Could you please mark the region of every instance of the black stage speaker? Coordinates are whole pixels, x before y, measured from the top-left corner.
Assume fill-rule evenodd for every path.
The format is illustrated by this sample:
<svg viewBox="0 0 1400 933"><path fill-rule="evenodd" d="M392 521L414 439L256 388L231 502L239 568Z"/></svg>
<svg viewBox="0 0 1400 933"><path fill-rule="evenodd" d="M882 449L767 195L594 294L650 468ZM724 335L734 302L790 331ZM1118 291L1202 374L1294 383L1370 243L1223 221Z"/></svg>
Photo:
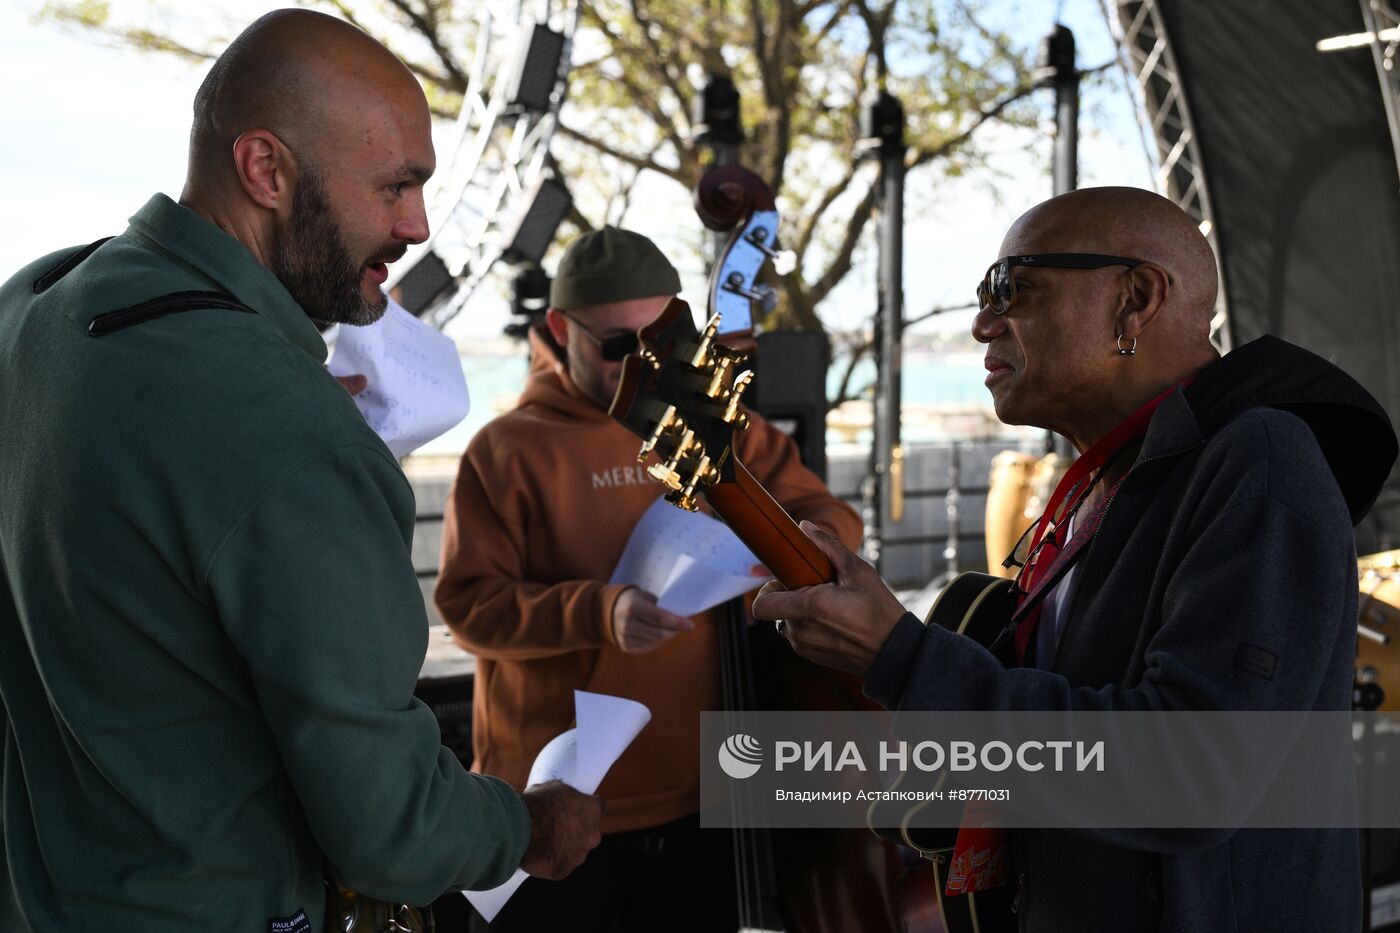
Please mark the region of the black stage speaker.
<svg viewBox="0 0 1400 933"><path fill-rule="evenodd" d="M756 376L746 395L746 404L795 439L804 464L825 482L827 469L826 450L826 378L830 360L830 347L826 334L816 331L775 331L758 335L758 352L751 361Z"/></svg>
<svg viewBox="0 0 1400 933"><path fill-rule="evenodd" d="M1229 307L1229 336L1236 346L1268 332L1302 346L1340 365L1376 396L1393 418L1400 408L1400 192L1400 181L1370 47L1319 53L1318 40L1365 31L1357 0L1157 0L1195 127L1218 236ZM1361 553L1400 546L1400 486L1394 473L1374 511L1357 533Z"/></svg>
<svg viewBox="0 0 1400 933"><path fill-rule="evenodd" d="M390 292L396 301L412 314L421 316L453 283L454 279L440 258L429 249Z"/></svg>
<svg viewBox="0 0 1400 933"><path fill-rule="evenodd" d="M558 82L561 59L566 39L563 33L537 23L516 52L504 89L507 106L513 111L524 110L540 113L546 112L550 106L550 98Z"/></svg>
<svg viewBox="0 0 1400 933"><path fill-rule="evenodd" d="M538 264L551 243L559 225L570 210L572 199L566 187L557 179L546 175L541 177L530 196L530 201L517 226L510 233L502 257L506 262Z"/></svg>

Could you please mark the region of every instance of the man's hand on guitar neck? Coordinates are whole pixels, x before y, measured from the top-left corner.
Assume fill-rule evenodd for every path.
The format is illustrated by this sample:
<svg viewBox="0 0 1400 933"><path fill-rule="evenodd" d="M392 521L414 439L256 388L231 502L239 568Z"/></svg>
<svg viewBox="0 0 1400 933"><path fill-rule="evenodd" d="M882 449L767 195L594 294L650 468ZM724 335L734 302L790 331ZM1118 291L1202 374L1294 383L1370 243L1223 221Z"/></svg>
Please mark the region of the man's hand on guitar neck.
<svg viewBox="0 0 1400 933"><path fill-rule="evenodd" d="M692 630L695 626L691 620L660 608L655 595L636 588L625 590L614 604L611 622L614 639L621 650L626 653L644 653L652 651L680 632Z"/></svg>
<svg viewBox="0 0 1400 933"><path fill-rule="evenodd" d="M764 585L751 608L755 619L786 620L783 633L797 653L816 663L864 676L905 610L874 569L843 545L839 539L804 520L800 528L830 558L836 577L834 582L787 591L776 579Z"/></svg>

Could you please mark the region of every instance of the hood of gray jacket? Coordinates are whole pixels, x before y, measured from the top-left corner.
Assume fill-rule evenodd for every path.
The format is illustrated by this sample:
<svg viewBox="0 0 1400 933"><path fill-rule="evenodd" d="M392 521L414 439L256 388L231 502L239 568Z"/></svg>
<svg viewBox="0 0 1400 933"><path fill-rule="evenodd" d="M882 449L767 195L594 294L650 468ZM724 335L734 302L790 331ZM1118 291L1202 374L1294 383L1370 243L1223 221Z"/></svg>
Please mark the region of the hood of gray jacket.
<svg viewBox="0 0 1400 933"><path fill-rule="evenodd" d="M1353 523L1358 523L1375 502L1400 452L1390 419L1377 400L1353 378L1322 357L1267 334L1228 353L1202 371L1184 393L1203 434L1208 436L1246 409L1263 406L1285 410L1302 419L1314 434L1345 498Z"/></svg>

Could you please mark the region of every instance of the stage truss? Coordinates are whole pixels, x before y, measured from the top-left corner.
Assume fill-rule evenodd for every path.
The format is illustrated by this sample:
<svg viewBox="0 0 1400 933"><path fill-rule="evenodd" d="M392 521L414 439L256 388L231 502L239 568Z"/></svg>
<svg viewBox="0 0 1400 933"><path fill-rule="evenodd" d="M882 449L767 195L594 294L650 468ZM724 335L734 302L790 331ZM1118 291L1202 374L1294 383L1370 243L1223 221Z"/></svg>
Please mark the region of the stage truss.
<svg viewBox="0 0 1400 933"><path fill-rule="evenodd" d="M1396 61L1400 50L1400 15L1391 5L1380 0L1360 0L1361 12L1371 47L1397 164L1397 178L1400 179L1400 64Z"/></svg>
<svg viewBox="0 0 1400 933"><path fill-rule="evenodd" d="M1137 110L1144 134L1150 133L1157 146L1155 182L1158 192L1171 199L1199 224L1215 253L1220 280L1215 311L1211 323L1211 339L1222 352L1230 349L1231 343L1226 292L1218 229L1212 209L1205 171L1184 88L1157 0L1101 0L1102 10L1118 45L1120 62L1138 106Z"/></svg>
<svg viewBox="0 0 1400 933"><path fill-rule="evenodd" d="M483 0L478 11L478 39L470 66L467 89L449 140L439 151L439 168L426 192L431 239L410 249L404 259L393 265L386 287L392 289L410 276L418 264L435 256L446 268L452 282L419 314L439 328L456 315L496 262L502 259L542 183L553 178L548 149L566 93L573 40L579 17L578 0ZM546 107L533 109L509 105L510 86L538 24L562 35L563 42Z"/></svg>

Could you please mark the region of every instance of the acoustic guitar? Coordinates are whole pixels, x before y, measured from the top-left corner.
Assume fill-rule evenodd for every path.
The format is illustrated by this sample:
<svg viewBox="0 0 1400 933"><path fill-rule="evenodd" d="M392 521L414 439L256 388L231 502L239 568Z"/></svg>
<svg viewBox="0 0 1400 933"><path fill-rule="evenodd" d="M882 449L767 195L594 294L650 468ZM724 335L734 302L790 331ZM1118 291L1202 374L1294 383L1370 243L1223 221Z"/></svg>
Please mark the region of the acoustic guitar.
<svg viewBox="0 0 1400 933"><path fill-rule="evenodd" d="M735 433L748 426L748 415L741 407L741 397L753 372L737 372L747 355L716 340L720 316L714 315L703 330L697 331L687 302L673 297L654 321L638 331L640 351L625 359L609 415L644 440L637 460L644 462L653 454L658 458L646 471L667 489L666 499L681 508L696 511L701 493L764 565L787 587L794 588L828 582L835 574L829 560L743 465L734 452Z"/></svg>
<svg viewBox="0 0 1400 933"><path fill-rule="evenodd" d="M876 835L914 850L932 866L932 893L945 930L951 933L1009 933L1017 927L1011 904L1013 893L1009 886L989 891L967 893L949 897L945 892L953 867L952 858L958 832L956 827L919 826L918 815L928 804L876 800L867 810L867 825ZM964 572L955 577L941 592L925 618L926 625L937 625L970 638L995 652L999 642L1010 652L1009 639L1002 639L1017 604L1013 580L976 572ZM939 774L929 790L942 790L948 773ZM899 789L906 779L903 773L890 789ZM997 652L1005 664L1009 657Z"/></svg>

